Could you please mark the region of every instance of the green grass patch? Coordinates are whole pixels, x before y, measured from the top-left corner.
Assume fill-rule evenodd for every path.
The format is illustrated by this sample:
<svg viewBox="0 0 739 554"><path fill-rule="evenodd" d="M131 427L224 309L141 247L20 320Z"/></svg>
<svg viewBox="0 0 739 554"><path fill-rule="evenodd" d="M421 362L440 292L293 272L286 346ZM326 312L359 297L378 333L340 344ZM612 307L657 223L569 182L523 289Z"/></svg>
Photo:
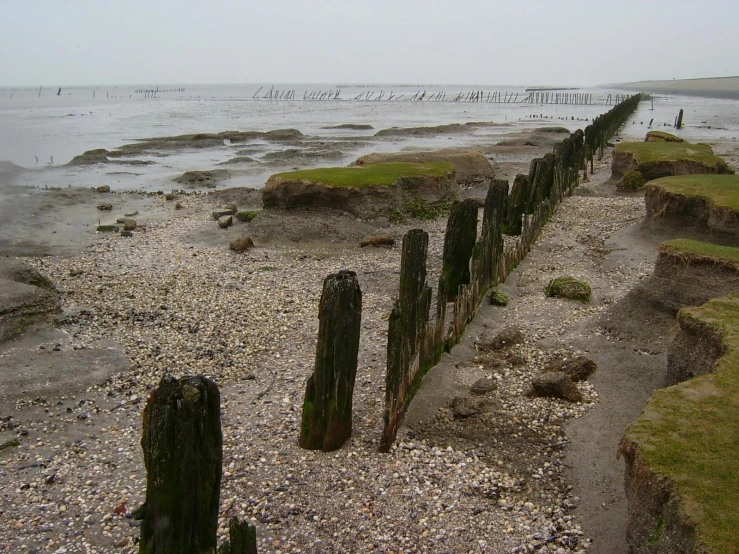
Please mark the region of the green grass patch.
<svg viewBox="0 0 739 554"><path fill-rule="evenodd" d="M718 259L736 263L739 263L739 248L724 246L687 239L676 239L662 244L661 249L669 254L686 255L695 255Z"/></svg>
<svg viewBox="0 0 739 554"><path fill-rule="evenodd" d="M626 432L625 439L638 443L640 455L654 474L668 478L675 486L683 515L696 525L697 536L701 552L736 552L736 531L739 527L739 423L736 416L739 411L739 294L713 299L700 307L681 309L680 317L689 317L709 326L721 336L727 351L718 361L712 374L703 375L672 387L656 391L640 417Z"/></svg>
<svg viewBox="0 0 739 554"><path fill-rule="evenodd" d="M269 180L294 181L306 181L318 183L334 187L357 188L369 186L389 186L394 184L403 177L442 176L450 173L455 169L451 163L445 162L413 163L407 162L383 162L385 163L370 164L348 167L317 168L274 174Z"/></svg>
<svg viewBox="0 0 739 554"><path fill-rule="evenodd" d="M697 174L665 177L651 181L650 185L657 186L669 192L685 196L695 196L709 199L716 205L739 211L739 176L731 175Z"/></svg>
<svg viewBox="0 0 739 554"><path fill-rule="evenodd" d="M693 144L685 142L681 143L669 142L623 142L616 145L614 149L617 152L631 152L641 164L660 162L670 162L680 160L684 160L701 163L708 166L715 166L726 163L723 159L713 154L711 147L706 143Z"/></svg>

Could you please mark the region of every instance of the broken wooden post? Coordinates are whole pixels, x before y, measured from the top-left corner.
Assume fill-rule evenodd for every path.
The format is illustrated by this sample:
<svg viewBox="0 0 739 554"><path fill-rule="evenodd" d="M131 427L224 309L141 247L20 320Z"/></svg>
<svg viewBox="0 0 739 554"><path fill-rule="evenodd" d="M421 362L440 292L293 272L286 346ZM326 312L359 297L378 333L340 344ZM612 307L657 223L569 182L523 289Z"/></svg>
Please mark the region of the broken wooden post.
<svg viewBox="0 0 739 554"><path fill-rule="evenodd" d="M682 125L683 116L684 112L683 109L680 109L677 119L676 127L677 129L681 129Z"/></svg>
<svg viewBox="0 0 739 554"><path fill-rule="evenodd" d="M151 394L144 411L142 445L147 476L146 498L137 515L143 518L141 530L140 554L160 554L178 552L206 553L216 549L220 489L222 470L222 436L220 414L220 396L217 384L203 376L175 378L166 374Z"/></svg>
<svg viewBox="0 0 739 554"><path fill-rule="evenodd" d="M314 372L308 380L305 394L299 443L302 448L327 452L339 449L352 433L352 402L357 366L362 304L362 294L354 271L341 271L325 277L319 309L319 328Z"/></svg>
<svg viewBox="0 0 739 554"><path fill-rule="evenodd" d="M476 241L478 206L476 199L467 199L461 202L456 202L452 205L447 225L444 244L442 273L448 285L449 300L456 299L459 286L470 283L470 258Z"/></svg>
<svg viewBox="0 0 739 554"><path fill-rule="evenodd" d="M256 533L256 527L248 521L234 517L229 520L229 539L224 542L218 549L218 554L257 554Z"/></svg>

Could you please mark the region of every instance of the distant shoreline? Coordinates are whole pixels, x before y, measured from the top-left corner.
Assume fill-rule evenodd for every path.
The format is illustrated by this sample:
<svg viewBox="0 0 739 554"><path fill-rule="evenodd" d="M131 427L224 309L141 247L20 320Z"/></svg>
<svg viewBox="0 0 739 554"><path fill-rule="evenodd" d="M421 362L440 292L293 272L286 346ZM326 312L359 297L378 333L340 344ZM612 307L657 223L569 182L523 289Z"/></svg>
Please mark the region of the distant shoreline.
<svg viewBox="0 0 739 554"><path fill-rule="evenodd" d="M670 80L643 81L610 85L609 88L638 91L652 93L674 94L707 97L733 99L739 99L739 76L726 77Z"/></svg>

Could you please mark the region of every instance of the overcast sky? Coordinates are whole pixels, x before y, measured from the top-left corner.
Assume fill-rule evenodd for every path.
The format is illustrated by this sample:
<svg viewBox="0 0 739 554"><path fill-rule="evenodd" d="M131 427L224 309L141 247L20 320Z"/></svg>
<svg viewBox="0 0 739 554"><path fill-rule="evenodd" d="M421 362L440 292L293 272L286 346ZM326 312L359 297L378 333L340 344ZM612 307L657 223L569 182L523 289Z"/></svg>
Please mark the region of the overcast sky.
<svg viewBox="0 0 739 554"><path fill-rule="evenodd" d="M554 85L590 85L641 80L739 75L739 0L621 0L617 1L537 0L232 0L0 0L0 86L96 84L234 83L338 83Z"/></svg>

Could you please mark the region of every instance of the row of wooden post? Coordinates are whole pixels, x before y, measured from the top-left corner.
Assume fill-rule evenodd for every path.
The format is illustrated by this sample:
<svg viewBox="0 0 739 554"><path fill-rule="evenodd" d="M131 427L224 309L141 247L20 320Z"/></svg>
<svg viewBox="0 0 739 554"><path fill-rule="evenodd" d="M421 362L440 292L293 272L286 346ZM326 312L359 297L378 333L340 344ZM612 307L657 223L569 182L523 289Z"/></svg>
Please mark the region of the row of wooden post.
<svg viewBox="0 0 739 554"><path fill-rule="evenodd" d="M438 362L443 352L457 343L487 291L501 281L526 255L544 226L564 197L578 184L578 170L582 168L587 155L607 135L589 136L595 131L590 125L584 133L578 130L555 147L553 154L532 161L528 176L518 176L509 197L507 181L493 180L487 192L481 235L477 237L477 203L471 200L455 203L451 209L445 238L442 270L438 286L435 318L429 318L433 292L427 281L426 261L429 237L425 230L413 229L405 235L402 247L399 294L389 319L387 354L385 423L380 450L389 451L410 400L424 374ZM177 378L165 376L151 395L144 411L142 445L147 476L146 499L134 516L142 520L139 553L216 552L223 452L219 387L203 376ZM314 371L307 382L299 441L301 447L326 451L338 449L351 436L353 391L356 374L361 324L362 295L355 272L342 271L325 278L319 309L319 327ZM256 529L251 523L233 517L229 524L229 540L218 549L219 554L256 554ZM599 121L603 128L618 129L639 102L632 98L630 111L618 105ZM510 231L520 234L514 250L503 251L503 229L518 219L522 223ZM452 324L446 328L447 302L454 302Z"/></svg>

